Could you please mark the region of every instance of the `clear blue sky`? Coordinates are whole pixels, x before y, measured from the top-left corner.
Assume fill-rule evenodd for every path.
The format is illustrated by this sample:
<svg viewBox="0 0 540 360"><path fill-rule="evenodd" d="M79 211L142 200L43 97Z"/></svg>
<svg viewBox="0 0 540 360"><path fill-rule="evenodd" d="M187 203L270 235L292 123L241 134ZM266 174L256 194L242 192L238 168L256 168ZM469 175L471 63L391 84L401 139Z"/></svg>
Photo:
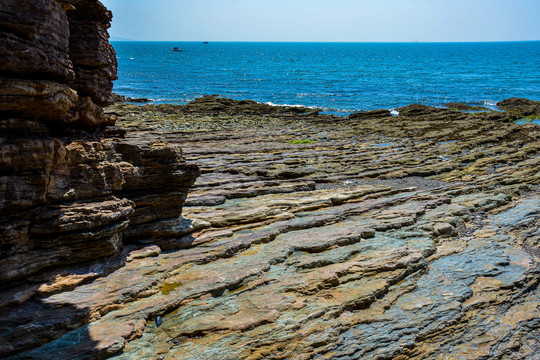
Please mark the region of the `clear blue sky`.
<svg viewBox="0 0 540 360"><path fill-rule="evenodd" d="M113 26L110 31L111 37L138 40L161 41L281 41L359 42L398 42L421 41L431 42L464 41L503 41L540 40L540 0L271 0L101 0L114 14Z"/></svg>

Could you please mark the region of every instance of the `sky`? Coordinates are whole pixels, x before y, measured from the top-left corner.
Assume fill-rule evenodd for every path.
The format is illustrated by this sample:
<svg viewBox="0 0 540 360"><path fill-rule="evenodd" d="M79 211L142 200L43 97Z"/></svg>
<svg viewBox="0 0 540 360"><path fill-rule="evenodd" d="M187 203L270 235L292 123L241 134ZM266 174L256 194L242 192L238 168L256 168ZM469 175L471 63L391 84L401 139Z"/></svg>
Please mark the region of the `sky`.
<svg viewBox="0 0 540 360"><path fill-rule="evenodd" d="M112 40L126 39L144 41L278 41L301 42L415 42L515 41L540 40L540 0L101 0L103 4L113 11L113 24L110 30Z"/></svg>

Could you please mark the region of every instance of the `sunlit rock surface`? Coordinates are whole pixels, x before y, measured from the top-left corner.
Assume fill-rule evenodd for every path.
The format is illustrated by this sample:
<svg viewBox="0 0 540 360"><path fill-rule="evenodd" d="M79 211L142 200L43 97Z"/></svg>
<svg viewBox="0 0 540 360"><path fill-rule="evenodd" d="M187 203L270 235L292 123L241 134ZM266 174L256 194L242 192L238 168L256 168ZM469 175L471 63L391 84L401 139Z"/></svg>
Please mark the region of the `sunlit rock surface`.
<svg viewBox="0 0 540 360"><path fill-rule="evenodd" d="M539 229L540 216L539 169L540 132L537 125L518 125L491 120L489 113L471 114L452 110L413 106L401 116L372 119L340 119L306 110L267 109L252 103L208 98L197 103L207 101L214 110L194 112L193 107L116 105L106 110L118 118L117 124L181 147L188 162L198 164L202 172L185 202L182 217L128 230L135 245L113 258L48 274L47 283L35 278L29 283L2 294L2 348L11 358L220 359L536 359L539 353ZM135 220L151 217L151 212L137 206ZM143 189L146 185L133 182L134 188ZM146 200L158 207L163 202ZM159 328L154 320L163 318ZM129 144L121 153L129 154Z"/></svg>

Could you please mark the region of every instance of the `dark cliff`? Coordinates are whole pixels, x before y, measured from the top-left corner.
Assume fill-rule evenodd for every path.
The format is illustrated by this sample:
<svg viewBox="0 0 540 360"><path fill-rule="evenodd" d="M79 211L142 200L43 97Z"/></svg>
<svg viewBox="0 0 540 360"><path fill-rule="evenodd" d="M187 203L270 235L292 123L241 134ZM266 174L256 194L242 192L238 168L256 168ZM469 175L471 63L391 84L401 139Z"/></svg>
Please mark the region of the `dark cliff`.
<svg viewBox="0 0 540 360"><path fill-rule="evenodd" d="M199 173L197 166L186 164L178 147L173 147L148 134L127 134L114 126L114 120L104 114L103 107L112 103L112 81L116 79L117 64L114 50L108 41L108 29L113 15L97 0L4 0L0 5L0 282L6 288L22 281L32 283L31 275L39 271L111 256L121 252L125 241L124 231L131 239L152 242L160 237L159 233L146 231L161 221L174 222L179 217L187 192Z"/></svg>

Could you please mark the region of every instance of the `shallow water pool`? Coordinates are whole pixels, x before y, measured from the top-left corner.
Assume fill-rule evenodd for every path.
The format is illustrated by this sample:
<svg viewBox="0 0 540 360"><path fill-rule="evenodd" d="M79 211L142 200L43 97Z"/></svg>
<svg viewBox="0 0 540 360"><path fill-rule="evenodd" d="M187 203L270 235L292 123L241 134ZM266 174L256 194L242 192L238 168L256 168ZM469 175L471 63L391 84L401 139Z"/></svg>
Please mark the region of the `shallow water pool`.
<svg viewBox="0 0 540 360"><path fill-rule="evenodd" d="M526 120L528 119L522 119L515 122L515 123L520 125L527 124L533 124L540 125L540 119Z"/></svg>

